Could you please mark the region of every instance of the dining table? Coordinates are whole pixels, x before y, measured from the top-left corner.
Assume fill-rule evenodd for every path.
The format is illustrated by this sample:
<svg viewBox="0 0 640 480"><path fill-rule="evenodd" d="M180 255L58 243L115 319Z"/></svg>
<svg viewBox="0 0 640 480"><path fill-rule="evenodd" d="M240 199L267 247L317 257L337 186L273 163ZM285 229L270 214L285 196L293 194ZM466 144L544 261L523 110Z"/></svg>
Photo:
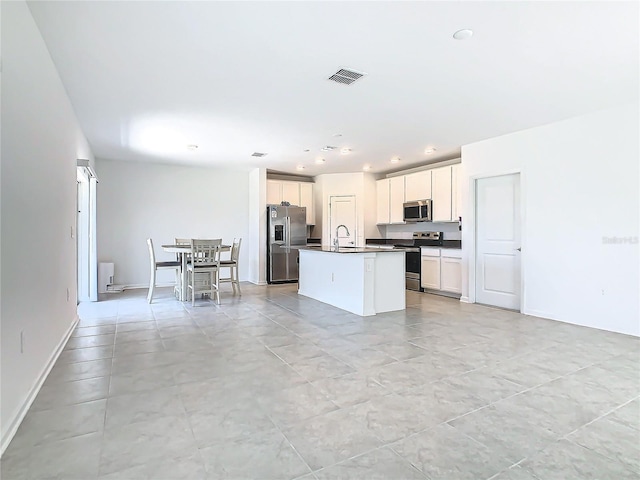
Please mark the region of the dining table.
<svg viewBox="0 0 640 480"><path fill-rule="evenodd" d="M181 262L181 287L179 293L179 301L186 301L188 296L187 273L187 254L191 252L191 245L183 244L178 245L174 244L170 244L166 245L162 245L163 250L170 253L177 253ZM220 245L220 252L227 252L231 250L231 245Z"/></svg>

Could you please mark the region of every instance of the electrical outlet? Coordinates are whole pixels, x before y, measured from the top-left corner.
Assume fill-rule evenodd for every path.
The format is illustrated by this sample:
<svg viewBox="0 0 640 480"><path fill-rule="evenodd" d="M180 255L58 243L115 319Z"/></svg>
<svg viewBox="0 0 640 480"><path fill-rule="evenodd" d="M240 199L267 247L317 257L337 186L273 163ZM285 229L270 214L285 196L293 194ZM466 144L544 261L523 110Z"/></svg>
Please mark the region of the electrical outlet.
<svg viewBox="0 0 640 480"><path fill-rule="evenodd" d="M66 291L67 301L71 300L70 299L70 290L68 287Z"/></svg>
<svg viewBox="0 0 640 480"><path fill-rule="evenodd" d="M334 274L332 271L331 278L331 282L334 282Z"/></svg>
<svg viewBox="0 0 640 480"><path fill-rule="evenodd" d="M74 228L72 225L70 228L70 234L72 240L75 237L74 232Z"/></svg>
<svg viewBox="0 0 640 480"><path fill-rule="evenodd" d="M24 352L24 331L21 331L20 334L20 353L23 354Z"/></svg>

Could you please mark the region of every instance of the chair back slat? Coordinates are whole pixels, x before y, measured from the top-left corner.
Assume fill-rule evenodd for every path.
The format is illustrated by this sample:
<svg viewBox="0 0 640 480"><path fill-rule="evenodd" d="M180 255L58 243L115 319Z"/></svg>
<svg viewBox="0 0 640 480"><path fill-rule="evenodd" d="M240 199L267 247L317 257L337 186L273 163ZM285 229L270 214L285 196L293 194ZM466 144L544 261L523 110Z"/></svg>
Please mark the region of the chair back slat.
<svg viewBox="0 0 640 480"><path fill-rule="evenodd" d="M231 251L231 260L237 262L238 260L241 242L243 238L234 238Z"/></svg>
<svg viewBox="0 0 640 480"><path fill-rule="evenodd" d="M213 267L219 266L220 260L220 255L222 240L220 239L207 240L203 239L191 239L190 243L191 245L191 261L194 268Z"/></svg>
<svg viewBox="0 0 640 480"><path fill-rule="evenodd" d="M147 242L149 254L151 269L154 270L156 261L155 259L155 255L153 243L151 238L147 238Z"/></svg>
<svg viewBox="0 0 640 480"><path fill-rule="evenodd" d="M184 245L189 247L191 243L191 239L187 238L175 238L175 240L174 244L178 246ZM183 254L187 256L187 262L189 262L191 258L191 257L190 253L185 253ZM179 262L181 259L181 253L176 253L176 258Z"/></svg>

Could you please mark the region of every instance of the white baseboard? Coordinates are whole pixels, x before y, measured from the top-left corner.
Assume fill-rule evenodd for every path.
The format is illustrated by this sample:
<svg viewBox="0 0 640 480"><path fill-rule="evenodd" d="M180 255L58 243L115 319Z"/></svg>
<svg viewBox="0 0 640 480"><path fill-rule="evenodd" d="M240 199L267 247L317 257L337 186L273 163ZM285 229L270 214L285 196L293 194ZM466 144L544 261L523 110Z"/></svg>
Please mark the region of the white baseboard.
<svg viewBox="0 0 640 480"><path fill-rule="evenodd" d="M249 280L249 282L255 285L262 286L266 286L267 284L267 282L265 281L253 281Z"/></svg>
<svg viewBox="0 0 640 480"><path fill-rule="evenodd" d="M460 302L465 303L470 303L469 298L468 296L461 296L460 298Z"/></svg>
<svg viewBox="0 0 640 480"><path fill-rule="evenodd" d="M50 357L45 367L29 392L22 406L10 423L8 428L2 437L0 445L0 456L3 455L7 447L10 443L40 390L43 384L64 348L79 321L77 313L74 320Z"/></svg>

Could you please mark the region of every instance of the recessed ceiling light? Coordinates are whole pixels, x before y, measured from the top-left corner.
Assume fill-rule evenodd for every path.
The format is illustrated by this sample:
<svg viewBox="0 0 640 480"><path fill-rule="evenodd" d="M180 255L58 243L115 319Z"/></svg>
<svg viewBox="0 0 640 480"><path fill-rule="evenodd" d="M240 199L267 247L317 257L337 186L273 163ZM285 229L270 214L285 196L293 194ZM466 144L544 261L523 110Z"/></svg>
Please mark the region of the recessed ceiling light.
<svg viewBox="0 0 640 480"><path fill-rule="evenodd" d="M295 168L299 171L301 171L305 169L306 168L302 165L299 165Z"/></svg>
<svg viewBox="0 0 640 480"><path fill-rule="evenodd" d="M371 165L367 165L369 164L365 165L364 164L363 169L364 171L368 171L371 170Z"/></svg>
<svg viewBox="0 0 640 480"><path fill-rule="evenodd" d="M458 40L462 40L467 39L472 37L473 33L474 32L470 29L462 29L458 31L457 31L453 34L453 38Z"/></svg>
<svg viewBox="0 0 640 480"><path fill-rule="evenodd" d="M263 157L267 155L267 153L261 152L255 152L250 156L255 157Z"/></svg>
<svg viewBox="0 0 640 480"><path fill-rule="evenodd" d="M303 152L308 152L311 150L309 149L304 149Z"/></svg>
<svg viewBox="0 0 640 480"><path fill-rule="evenodd" d="M336 149L338 147L332 146L325 146L321 148L321 151L331 151Z"/></svg>
<svg viewBox="0 0 640 480"><path fill-rule="evenodd" d="M323 158L317 158L315 161L316 164L323 164L325 163L325 159Z"/></svg>
<svg viewBox="0 0 640 480"><path fill-rule="evenodd" d="M434 147L427 147L425 150L424 154L431 154L435 152L436 150L436 148Z"/></svg>
<svg viewBox="0 0 640 480"><path fill-rule="evenodd" d="M398 157L394 157L392 158L391 158L390 162L393 163L398 163L401 159Z"/></svg>
<svg viewBox="0 0 640 480"><path fill-rule="evenodd" d="M337 133L332 136L334 137L340 137L343 135L339 133Z"/></svg>
<svg viewBox="0 0 640 480"><path fill-rule="evenodd" d="M342 155L346 155L350 153L351 151L351 149L349 148L342 148L340 152Z"/></svg>
<svg viewBox="0 0 640 480"><path fill-rule="evenodd" d="M191 151L194 151L198 149L198 145L194 144L188 144L186 148Z"/></svg>

